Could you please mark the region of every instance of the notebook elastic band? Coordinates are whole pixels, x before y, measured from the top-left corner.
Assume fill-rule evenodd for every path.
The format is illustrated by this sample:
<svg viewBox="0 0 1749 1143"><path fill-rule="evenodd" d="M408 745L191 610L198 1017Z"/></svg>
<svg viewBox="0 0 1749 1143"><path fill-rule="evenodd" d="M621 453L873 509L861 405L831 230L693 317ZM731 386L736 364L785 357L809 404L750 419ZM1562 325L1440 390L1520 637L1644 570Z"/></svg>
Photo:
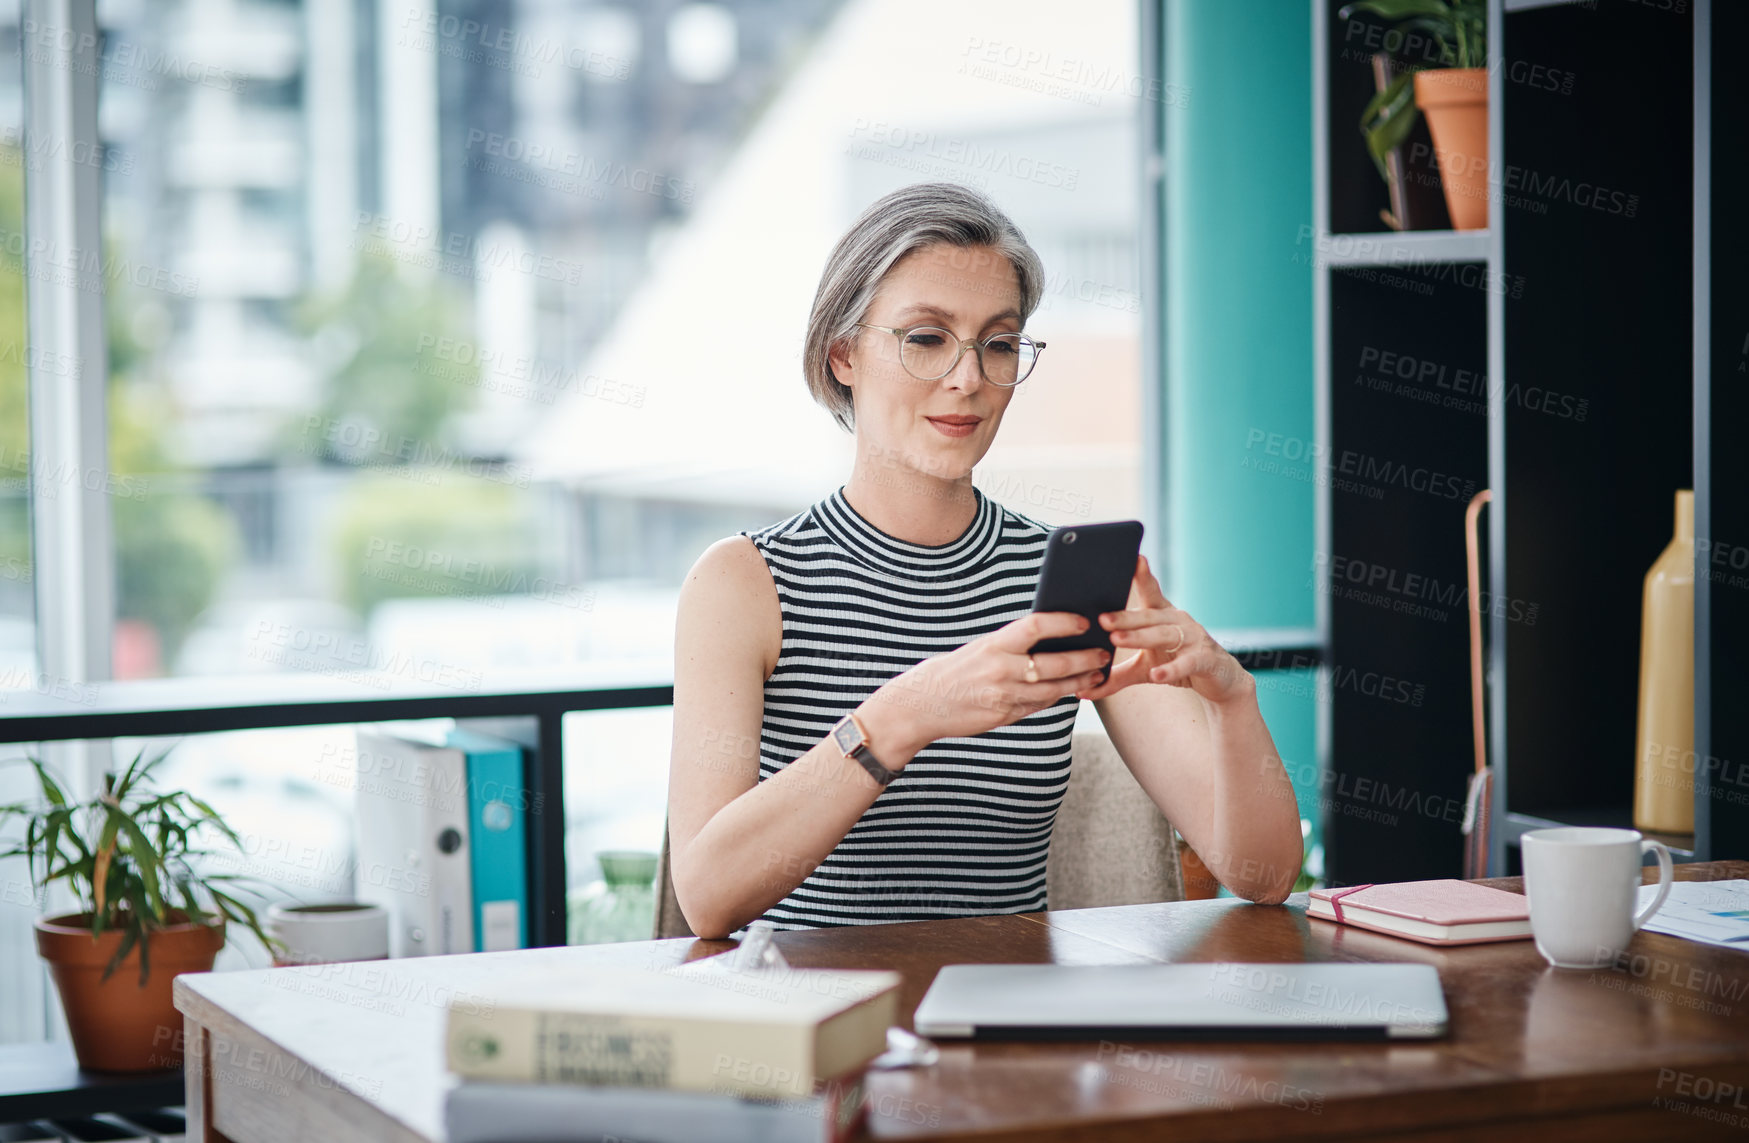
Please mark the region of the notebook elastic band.
<svg viewBox="0 0 1749 1143"><path fill-rule="evenodd" d="M1340 902L1341 898L1350 894L1372 887L1372 882L1333 890L1328 893L1327 899L1333 911L1334 918L1338 923L1342 923L1344 919Z"/></svg>

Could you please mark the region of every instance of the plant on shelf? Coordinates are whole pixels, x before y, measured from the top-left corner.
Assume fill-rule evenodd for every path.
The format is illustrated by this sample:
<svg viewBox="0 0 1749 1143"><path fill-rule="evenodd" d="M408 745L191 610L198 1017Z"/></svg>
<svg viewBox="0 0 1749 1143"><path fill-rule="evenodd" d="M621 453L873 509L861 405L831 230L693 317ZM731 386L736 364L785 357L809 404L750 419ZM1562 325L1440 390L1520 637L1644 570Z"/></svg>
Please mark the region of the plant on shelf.
<svg viewBox="0 0 1749 1143"><path fill-rule="evenodd" d="M1357 0L1339 10L1343 20L1362 12L1385 22L1396 35L1395 44L1388 36L1385 44L1397 54L1398 74L1383 84L1363 110L1359 124L1369 152L1382 177L1391 182L1388 158L1407 140L1420 112L1425 112L1449 212L1455 229L1479 229L1487 225L1487 16L1485 0ZM1400 51L1414 44L1421 50Z"/></svg>
<svg viewBox="0 0 1749 1143"><path fill-rule="evenodd" d="M25 834L0 856L25 858L38 896L57 882L66 884L80 904L78 913L40 918L35 924L39 954L47 961L60 994L80 1066L100 1071L147 1071L180 1065L182 1021L173 1006L171 981L179 972L210 971L230 921L243 925L272 950L277 944L265 933L254 909L237 895L261 896L244 873L197 871L191 863L218 855L203 843L214 832L241 851L243 842L207 803L184 791L160 792L148 780L164 754L148 761L142 751L120 774L104 773L100 795L75 803L41 762L31 758L42 796L38 802L0 805L0 829L22 820Z"/></svg>

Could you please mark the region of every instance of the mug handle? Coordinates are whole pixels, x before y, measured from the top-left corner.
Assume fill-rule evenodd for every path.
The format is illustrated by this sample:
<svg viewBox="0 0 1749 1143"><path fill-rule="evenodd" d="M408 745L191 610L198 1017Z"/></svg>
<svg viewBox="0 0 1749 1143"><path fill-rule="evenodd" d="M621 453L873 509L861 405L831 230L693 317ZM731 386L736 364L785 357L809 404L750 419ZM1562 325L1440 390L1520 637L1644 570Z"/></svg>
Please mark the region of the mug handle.
<svg viewBox="0 0 1749 1143"><path fill-rule="evenodd" d="M1669 851L1663 843L1649 839L1642 839L1640 846L1642 855L1649 851L1655 852L1659 866L1659 876L1658 891L1653 901L1633 919L1632 929L1637 932L1655 914L1665 901L1669 894L1673 880L1673 866Z"/></svg>

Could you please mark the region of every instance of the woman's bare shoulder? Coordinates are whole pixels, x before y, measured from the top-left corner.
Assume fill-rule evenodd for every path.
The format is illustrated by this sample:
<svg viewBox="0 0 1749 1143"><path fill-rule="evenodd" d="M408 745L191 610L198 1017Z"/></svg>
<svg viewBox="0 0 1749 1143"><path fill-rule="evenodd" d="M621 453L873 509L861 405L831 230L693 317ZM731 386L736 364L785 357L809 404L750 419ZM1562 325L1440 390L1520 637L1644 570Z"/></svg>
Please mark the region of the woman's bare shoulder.
<svg viewBox="0 0 1749 1143"><path fill-rule="evenodd" d="M702 553L689 572L686 581L686 587L700 586L709 591L749 592L753 594L770 594L775 602L776 590L772 577L763 557L750 537L744 534L737 534L714 542Z"/></svg>
<svg viewBox="0 0 1749 1143"><path fill-rule="evenodd" d="M710 641L733 640L731 645L758 648L764 677L775 665L781 646L781 610L774 580L760 552L748 536L739 534L715 542L696 560L680 591L677 638L682 641L693 638Z"/></svg>

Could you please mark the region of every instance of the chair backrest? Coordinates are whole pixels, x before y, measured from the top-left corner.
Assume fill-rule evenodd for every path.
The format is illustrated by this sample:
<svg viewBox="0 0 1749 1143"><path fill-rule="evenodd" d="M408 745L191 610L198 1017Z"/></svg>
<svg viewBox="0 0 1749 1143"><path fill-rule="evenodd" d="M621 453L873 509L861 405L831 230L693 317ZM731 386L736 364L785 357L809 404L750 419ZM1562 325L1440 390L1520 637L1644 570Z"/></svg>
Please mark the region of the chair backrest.
<svg viewBox="0 0 1749 1143"><path fill-rule="evenodd" d="M1175 835L1169 821L1137 783L1108 737L1101 733L1077 733L1072 739L1073 763L1069 784L1057 815L1047 862L1048 907L1055 910L1183 900L1183 884Z"/></svg>
<svg viewBox="0 0 1749 1143"><path fill-rule="evenodd" d="M1175 835L1169 822L1135 780L1110 740L1105 734L1074 734L1072 776L1057 816L1047 860L1047 904L1054 910L1182 900L1183 884ZM672 883L669 838L665 827L659 858L654 934L657 939L694 936L680 908Z"/></svg>
<svg viewBox="0 0 1749 1143"><path fill-rule="evenodd" d="M656 904L653 936L657 939L695 936L681 910L672 882L669 834L665 825L660 851L656 880Z"/></svg>

